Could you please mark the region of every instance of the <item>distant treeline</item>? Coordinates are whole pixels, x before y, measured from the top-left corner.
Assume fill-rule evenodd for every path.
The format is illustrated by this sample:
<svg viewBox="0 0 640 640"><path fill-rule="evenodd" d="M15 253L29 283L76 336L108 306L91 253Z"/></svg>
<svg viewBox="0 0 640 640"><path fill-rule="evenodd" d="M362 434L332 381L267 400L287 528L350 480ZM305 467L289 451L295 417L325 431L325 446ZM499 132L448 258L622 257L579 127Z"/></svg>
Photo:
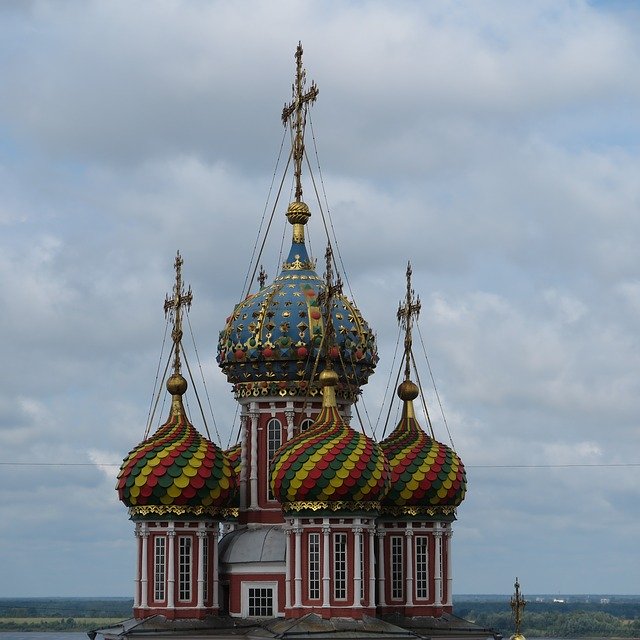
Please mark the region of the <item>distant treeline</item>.
<svg viewBox="0 0 640 640"><path fill-rule="evenodd" d="M0 619L5 618L127 618L132 615L133 600L128 598L0 598Z"/></svg>
<svg viewBox="0 0 640 640"><path fill-rule="evenodd" d="M562 603L544 602L528 602L524 612L522 632L527 637L545 637L568 638L595 637L640 638L640 598L612 598L608 603L571 601ZM111 621L128 619L132 614L133 600L128 598L0 598L0 630L79 631L106 625ZM507 638L514 632L513 621L508 601L503 598L499 601L491 601L474 599L469 601L457 597L454 601L455 615L500 632Z"/></svg>
<svg viewBox="0 0 640 640"><path fill-rule="evenodd" d="M527 637L554 637L566 638L597 637L640 638L640 601L636 600L626 601L614 599L607 603L583 602L528 602L524 612L521 631ZM458 599L453 606L455 615L498 631L508 638L514 631L513 620L508 601L492 602L479 601L467 602Z"/></svg>

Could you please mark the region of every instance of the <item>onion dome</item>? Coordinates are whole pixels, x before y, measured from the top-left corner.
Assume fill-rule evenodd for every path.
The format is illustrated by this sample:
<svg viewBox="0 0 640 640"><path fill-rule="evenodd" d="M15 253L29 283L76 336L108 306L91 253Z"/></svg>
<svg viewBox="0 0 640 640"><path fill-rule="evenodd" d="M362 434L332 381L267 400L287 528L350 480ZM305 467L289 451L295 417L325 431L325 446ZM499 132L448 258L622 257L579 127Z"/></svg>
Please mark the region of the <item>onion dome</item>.
<svg viewBox="0 0 640 640"><path fill-rule="evenodd" d="M289 254L277 278L237 305L220 334L217 353L217 362L233 386L235 397L317 395L320 389L308 388L318 356L324 330L323 314L318 301L326 287L308 255L304 240L304 227L310 215L308 206L303 202L293 202L288 207L287 218L293 229L293 240ZM331 310L332 320L336 328L337 338L331 353L338 376L336 394L341 398L353 400L374 369L378 359L374 335L358 309L343 294L334 296ZM325 368L323 361L317 364L317 372Z"/></svg>
<svg viewBox="0 0 640 640"><path fill-rule="evenodd" d="M241 466L241 455L242 449L241 444L239 441L237 444L224 451L235 473L238 478L240 476Z"/></svg>
<svg viewBox="0 0 640 640"><path fill-rule="evenodd" d="M132 450L121 465L116 488L120 499L130 510L131 516L164 515L210 515L224 513L235 497L237 489L237 479L231 463L223 451L197 431L190 423L185 413L182 397L187 388L187 382L179 373L175 373L167 380L167 389L172 396L171 408L169 418L155 433Z"/></svg>
<svg viewBox="0 0 640 640"><path fill-rule="evenodd" d="M242 447L240 442L225 451L225 453L233 469L237 479L239 482L241 471L241 457ZM240 496L239 492L236 492L235 497L230 504L232 508L227 515L230 516L237 516L237 511L240 505Z"/></svg>
<svg viewBox="0 0 640 640"><path fill-rule="evenodd" d="M391 471L391 487L383 502L383 512L400 515L405 514L415 515L421 513L432 515L439 513L452 514L465 497L466 487L466 475L463 463L455 451L427 435L422 429L416 420L413 403L419 392L418 388L412 381L406 380L398 387L398 394L404 403L403 413L398 426L380 445L389 462Z"/></svg>
<svg viewBox="0 0 640 640"><path fill-rule="evenodd" d="M389 468L380 446L362 433L357 432L345 424L336 406L335 387L338 381L338 373L326 368L320 375L320 384L323 389L323 406L313 425L306 431L285 443L276 453L271 465L271 487L274 495L282 505L284 511L325 510L335 511L339 510L358 511L379 510L380 501L389 489Z"/></svg>

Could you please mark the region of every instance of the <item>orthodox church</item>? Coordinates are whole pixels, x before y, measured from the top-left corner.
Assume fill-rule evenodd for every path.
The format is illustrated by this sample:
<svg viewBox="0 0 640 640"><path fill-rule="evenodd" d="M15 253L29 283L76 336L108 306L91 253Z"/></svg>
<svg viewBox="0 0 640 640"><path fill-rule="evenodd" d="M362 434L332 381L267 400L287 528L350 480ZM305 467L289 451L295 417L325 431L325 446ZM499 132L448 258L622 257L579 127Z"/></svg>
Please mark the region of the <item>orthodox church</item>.
<svg viewBox="0 0 640 640"><path fill-rule="evenodd" d="M354 303L343 292L330 245L326 252L324 274L319 276L305 244L305 226L312 212L302 198L302 170L307 110L319 95L315 82L306 88L301 45L297 46L293 101L283 109L283 122L291 131L295 199L285 211L291 227L291 247L278 276L269 284L261 273L258 290L236 305L220 332L216 359L238 403L241 424L239 442L227 452L193 427L183 401L189 383L183 375L182 320L192 301L191 290L184 289L180 254L175 260L176 282L164 305L172 323L171 373L165 385L171 400L167 420L130 452L121 465L116 489L135 526L136 558L133 617L118 626L96 632L109 639L130 636L289 638L418 638L434 636L488 638L494 634L452 615L452 527L466 490L465 468L458 454L419 426L413 404L420 392L413 380L412 329L421 307L411 286L411 271L408 267L406 295L397 312L404 334L404 375L397 392L403 406L400 421L390 435L378 443L353 424L352 411L378 360L374 333Z"/></svg>

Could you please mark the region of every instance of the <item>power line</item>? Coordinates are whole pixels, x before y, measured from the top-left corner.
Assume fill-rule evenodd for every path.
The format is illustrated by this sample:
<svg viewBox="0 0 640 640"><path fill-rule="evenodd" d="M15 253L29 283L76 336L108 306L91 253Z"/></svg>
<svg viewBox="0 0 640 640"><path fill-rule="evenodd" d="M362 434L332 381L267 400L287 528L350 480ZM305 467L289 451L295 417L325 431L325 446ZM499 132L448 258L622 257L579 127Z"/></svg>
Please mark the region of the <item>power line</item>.
<svg viewBox="0 0 640 640"><path fill-rule="evenodd" d="M564 464L520 464L464 465L468 469L542 469L565 468L627 468L640 467L640 463L566 463ZM40 463L36 462L14 462L0 461L0 466L35 467L109 467L118 468L122 465L114 463L102 463L82 462L78 463L56 462L44 462Z"/></svg>

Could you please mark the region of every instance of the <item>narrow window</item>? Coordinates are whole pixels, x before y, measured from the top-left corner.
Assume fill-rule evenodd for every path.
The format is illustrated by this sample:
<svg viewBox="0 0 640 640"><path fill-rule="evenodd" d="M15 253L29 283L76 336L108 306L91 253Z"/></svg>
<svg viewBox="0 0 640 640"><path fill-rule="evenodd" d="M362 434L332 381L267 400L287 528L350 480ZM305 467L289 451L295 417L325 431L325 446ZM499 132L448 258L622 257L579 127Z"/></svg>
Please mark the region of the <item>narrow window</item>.
<svg viewBox="0 0 640 640"><path fill-rule="evenodd" d="M203 539L203 577L204 581L203 588L203 598L205 602L208 600L208 592L209 560L209 545L208 543L209 539L207 535Z"/></svg>
<svg viewBox="0 0 640 640"><path fill-rule="evenodd" d="M275 453L280 447L282 443L282 427L281 422L277 419L273 418L269 420L267 427L267 462L266 469L267 477L268 497L269 501L274 499L270 485L270 465Z"/></svg>
<svg viewBox="0 0 640 640"><path fill-rule="evenodd" d="M154 538L154 601L161 601L165 599L165 566L166 538L159 536Z"/></svg>
<svg viewBox="0 0 640 640"><path fill-rule="evenodd" d="M361 577L360 588L360 597L361 601L365 598L365 561L364 540L362 540L360 548L360 573Z"/></svg>
<svg viewBox="0 0 640 640"><path fill-rule="evenodd" d="M191 601L191 583L192 555L192 538L189 536L181 536L179 539L179 600L184 601Z"/></svg>
<svg viewBox="0 0 640 640"><path fill-rule="evenodd" d="M320 533L310 533L308 540L308 596L310 600L319 599L320 597Z"/></svg>
<svg viewBox="0 0 640 640"><path fill-rule="evenodd" d="M313 423L313 420L308 418L308 419L303 420L300 424L300 431L303 432L309 429Z"/></svg>
<svg viewBox="0 0 640 640"><path fill-rule="evenodd" d="M402 600L404 591L403 586L403 538L400 536L393 536L390 538L391 548L391 598L397 600Z"/></svg>
<svg viewBox="0 0 640 640"><path fill-rule="evenodd" d="M249 617L273 617L273 588L248 588L248 613Z"/></svg>
<svg viewBox="0 0 640 640"><path fill-rule="evenodd" d="M422 599L428 598L428 540L427 536L415 536L416 568L416 597Z"/></svg>
<svg viewBox="0 0 640 640"><path fill-rule="evenodd" d="M334 536L334 560L333 564L334 574L334 599L346 599L347 595L347 537L346 533L336 533Z"/></svg>

